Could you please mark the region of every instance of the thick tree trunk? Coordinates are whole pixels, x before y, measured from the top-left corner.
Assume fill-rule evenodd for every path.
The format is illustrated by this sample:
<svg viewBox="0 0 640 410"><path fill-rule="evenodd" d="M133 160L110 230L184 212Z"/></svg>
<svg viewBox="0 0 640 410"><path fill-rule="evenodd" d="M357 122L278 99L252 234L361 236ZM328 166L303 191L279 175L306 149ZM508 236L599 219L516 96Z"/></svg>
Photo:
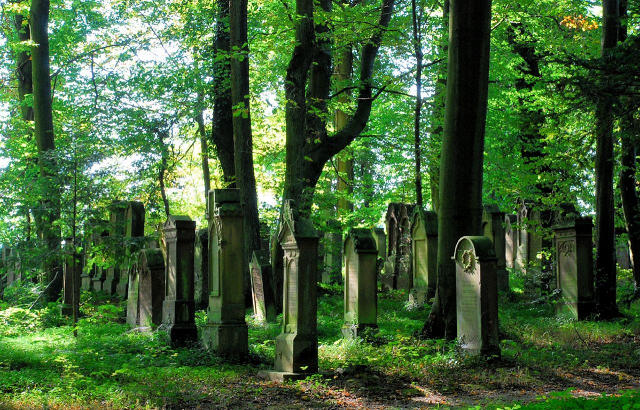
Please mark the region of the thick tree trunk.
<svg viewBox="0 0 640 410"><path fill-rule="evenodd" d="M615 237L613 187L614 145L613 132L614 119L611 99L604 96L597 102L596 111L596 158L595 162L596 182L596 250L595 290L596 308L598 314L601 319L609 319L619 315L616 300L616 284ZM602 58L606 60L611 50L617 45L619 30L619 5L618 0L603 0L603 11Z"/></svg>
<svg viewBox="0 0 640 410"><path fill-rule="evenodd" d="M237 51L231 61L232 107L241 107L233 116L233 126L236 184L239 189L244 211L244 238L245 252L243 265L245 273L245 296L249 306L251 305L251 282L249 278L249 265L253 251L261 249L259 218L258 214L256 182L254 173L253 148L250 116L249 81L249 55L247 32L247 0L230 0L230 44L232 49L241 51L242 56L238 56Z"/></svg>
<svg viewBox="0 0 640 410"><path fill-rule="evenodd" d="M637 169L637 148L628 136L622 137L621 158L622 169L620 173L620 183L621 199L628 237L636 294L640 291L640 204L636 187L637 182L635 177Z"/></svg>
<svg viewBox="0 0 640 410"><path fill-rule="evenodd" d="M454 339L456 335L455 265L452 260L457 240L464 235L482 235L482 187L484 138L487 107L491 0L452 0L450 11L450 33L445 120L440 170L440 202L438 242L438 279L436 295L432 310L423 328L423 335L427 337Z"/></svg>
<svg viewBox="0 0 640 410"><path fill-rule="evenodd" d="M56 179L57 172L56 168L51 89L49 55L48 24L50 4L48 0L32 0L31 4L29 25L31 33L31 39L35 44L31 49L32 67L34 131L38 152L42 192L41 208L37 218L41 225L39 229L43 240L50 251L50 258L45 262L44 269L48 285L47 292L47 300L55 300L60 296L62 281L58 251L60 247L60 229L53 224L60 217L60 196Z"/></svg>
<svg viewBox="0 0 640 410"><path fill-rule="evenodd" d="M338 155L337 162L337 169L338 173L337 184L337 190L339 195L337 205L337 210L338 216L344 215L353 211L353 203L350 199L353 192L354 166L354 160L351 153L343 151L343 155ZM351 45L346 45L339 55L339 60L336 69L336 77L339 82L345 83L351 80L353 63L353 54ZM349 115L343 111L339 109L336 110L334 120L335 130L340 130L349 122ZM338 99L340 103L347 104L349 101L350 93L346 92L342 92Z"/></svg>
<svg viewBox="0 0 640 410"><path fill-rule="evenodd" d="M235 165L233 131L231 83L230 43L229 24L229 0L218 0L218 13L216 27L216 35L214 47L216 56L213 71L213 99L214 105L213 112L212 143L216 148L218 157L223 173L223 179L229 188L235 188Z"/></svg>
<svg viewBox="0 0 640 410"><path fill-rule="evenodd" d="M418 12L416 0L412 0L412 20L413 32L414 52L416 59L416 72L415 76L416 86L416 102L414 112L414 148L416 204L421 210L423 206L423 195L421 169L421 139L420 130L421 112L423 103L422 96L422 80L423 58L421 35L420 30L420 26L422 11Z"/></svg>
<svg viewBox="0 0 640 410"><path fill-rule="evenodd" d="M26 51L22 51L17 54L17 67L16 71L18 82L18 92L21 112L21 116L24 121L33 121L33 107L25 103L25 96L33 93L32 68L32 63L30 54ZM14 22L18 37L21 42L27 42L31 39L30 28L26 19L21 15L15 15Z"/></svg>

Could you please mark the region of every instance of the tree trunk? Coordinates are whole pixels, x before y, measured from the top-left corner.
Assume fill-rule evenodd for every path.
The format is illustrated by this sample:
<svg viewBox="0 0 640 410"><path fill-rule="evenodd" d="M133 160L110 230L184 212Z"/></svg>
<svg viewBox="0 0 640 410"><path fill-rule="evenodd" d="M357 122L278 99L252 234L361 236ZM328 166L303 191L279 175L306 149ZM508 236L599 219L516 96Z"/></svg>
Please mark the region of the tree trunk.
<svg viewBox="0 0 640 410"><path fill-rule="evenodd" d="M231 79L230 47L229 20L229 0L218 0L218 13L216 27L216 35L214 47L216 57L213 70L213 98L214 106L213 113L212 142L216 149L223 173L223 179L228 188L235 188L235 167L232 112Z"/></svg>
<svg viewBox="0 0 640 410"><path fill-rule="evenodd" d="M232 106L237 107L233 115L233 125L236 184L240 191L241 200L244 208L244 238L245 252L243 265L245 274L245 292L246 300L251 306L251 282L249 276L249 265L253 251L261 249L259 218L258 214L256 182L254 173L253 148L250 116L249 81L249 55L247 32L247 0L230 0L230 45L233 50L237 50L231 60Z"/></svg>
<svg viewBox="0 0 640 410"><path fill-rule="evenodd" d="M423 208L423 195L421 171L421 143L420 128L421 112L423 103L422 96L422 80L423 58L421 35L420 26L422 11L418 12L417 7L416 0L412 0L412 20L413 32L414 52L416 59L416 72L415 76L416 86L416 101L414 113L414 147L415 169L415 179L416 201L417 206L421 209Z"/></svg>
<svg viewBox="0 0 640 410"><path fill-rule="evenodd" d="M203 110L199 110L195 119L198 126L198 133L200 142L201 154L201 164L203 175L204 194L205 202L208 195L208 193L211 188L211 181L209 165L208 144L206 136L206 129L203 116ZM204 104L204 97L202 93L198 93L198 97L199 101Z"/></svg>
<svg viewBox="0 0 640 410"><path fill-rule="evenodd" d="M456 293L455 266L452 260L457 240L464 235L482 235L482 186L484 138L487 107L491 0L452 0L450 11L450 28L446 105L443 143L440 168L440 202L438 242L438 281L434 304L422 331L425 337L454 339L456 335Z"/></svg>
<svg viewBox="0 0 640 410"><path fill-rule="evenodd" d="M613 187L614 147L613 132L614 120L612 102L610 98L604 96L597 102L596 111L596 158L595 162L596 184L596 234L595 289L596 309L600 319L609 319L619 315L616 300L616 284L615 237ZM603 17L602 56L603 60L607 59L611 50L617 45L620 21L618 0L603 0Z"/></svg>
<svg viewBox="0 0 640 410"><path fill-rule="evenodd" d="M158 172L158 179L161 196L166 217L169 217L170 213L170 206L166 191L166 184L165 184L168 167L169 150L165 142L165 138L168 136L167 131L158 127L152 131L157 135L160 151L161 149L161 159L160 166Z"/></svg>
<svg viewBox="0 0 640 410"><path fill-rule="evenodd" d="M56 300L60 295L62 284L59 256L60 240L60 229L53 224L60 217L60 195L56 178L57 174L55 152L51 89L49 55L48 24L50 2L46 0L32 0L31 4L29 25L31 34L31 39L35 45L31 48L32 68L34 133L37 146L41 181L41 208L38 212L39 216L41 237L50 252L50 256L44 265L45 276L49 285L47 289L47 300Z"/></svg>
<svg viewBox="0 0 640 410"><path fill-rule="evenodd" d="M33 93L32 68L32 63L30 54L26 50L17 53L17 67L16 71L18 82L18 92L21 112L21 116L24 121L33 121L33 107L25 103L25 96ZM30 28L26 19L21 15L16 15L14 19L14 23L20 42L27 42L31 39Z"/></svg>
<svg viewBox="0 0 640 410"><path fill-rule="evenodd" d="M337 184L338 197L337 208L337 213L339 217L353 211L353 203L350 198L353 192L354 166L354 160L351 153L344 150L337 158L337 169L338 173ZM341 51L336 69L336 77L339 82L345 83L351 80L353 63L353 54L351 45L346 45L344 49ZM335 130L340 130L349 122L349 115L340 109L336 110L334 120ZM349 102L350 93L346 92L342 92L338 98L339 102L345 104Z"/></svg>

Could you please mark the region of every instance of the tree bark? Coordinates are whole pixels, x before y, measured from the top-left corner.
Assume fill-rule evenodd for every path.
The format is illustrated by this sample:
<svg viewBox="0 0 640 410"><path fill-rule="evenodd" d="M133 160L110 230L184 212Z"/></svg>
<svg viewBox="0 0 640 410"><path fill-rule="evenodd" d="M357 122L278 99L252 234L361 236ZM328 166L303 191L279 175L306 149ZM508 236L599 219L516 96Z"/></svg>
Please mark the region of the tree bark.
<svg viewBox="0 0 640 410"><path fill-rule="evenodd" d="M597 103L595 115L596 119L596 157L595 162L596 184L596 238L595 287L596 310L600 319L606 320L618 316L619 312L616 301L616 284L615 237L613 185L614 149L613 127L614 123L613 108L613 101L604 95ZM611 50L617 45L619 30L619 5L618 0L603 0L602 59L606 62Z"/></svg>
<svg viewBox="0 0 640 410"><path fill-rule="evenodd" d="M423 103L422 96L422 80L423 58L420 24L422 12L418 13L416 0L412 0L412 21L413 31L414 53L416 60L416 72L415 76L416 86L416 102L414 112L414 147L416 203L419 208L423 209L423 197L421 167L421 141L420 128L421 112Z"/></svg>
<svg viewBox="0 0 640 410"><path fill-rule="evenodd" d="M33 107L25 102L25 96L33 93L32 66L31 57L27 51L21 51L17 56L17 66L18 92L21 112L21 116L24 121L33 121ZM16 15L14 19L14 23L20 42L27 42L31 39L30 28L27 20L21 15Z"/></svg>
<svg viewBox="0 0 640 410"><path fill-rule="evenodd" d="M489 47L491 12L491 0L451 0L450 11L450 32L445 121L440 169L440 202L438 242L438 281L434 304L422 331L425 337L454 339L456 335L456 294L455 266L452 260L457 240L464 235L482 235L482 185L484 140L488 92Z"/></svg>
<svg viewBox="0 0 640 410"><path fill-rule="evenodd" d="M342 155L338 155L337 162L337 169L338 173L337 184L337 190L339 195L337 205L337 213L339 217L353 211L353 203L350 199L353 190L354 168L354 160L351 153L343 151ZM338 81L345 83L351 79L353 63L353 54L351 45L346 45L339 55L339 60L336 69L336 77ZM349 122L349 116L342 109L336 110L334 120L335 130L340 130ZM338 101L346 105L349 101L350 93L343 92L339 96Z"/></svg>

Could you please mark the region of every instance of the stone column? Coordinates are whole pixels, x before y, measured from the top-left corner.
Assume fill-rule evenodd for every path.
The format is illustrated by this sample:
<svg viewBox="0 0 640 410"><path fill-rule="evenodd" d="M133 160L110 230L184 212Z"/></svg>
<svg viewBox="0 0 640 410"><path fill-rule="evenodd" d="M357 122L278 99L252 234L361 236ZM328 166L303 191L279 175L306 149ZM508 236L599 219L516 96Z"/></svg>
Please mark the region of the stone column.
<svg viewBox="0 0 640 410"><path fill-rule="evenodd" d="M506 243L504 222L505 220L505 213L500 211L497 205L493 204L483 205L483 235L488 238L493 242L497 259L497 269L498 291L509 291L509 277L506 268L506 258L505 253Z"/></svg>
<svg viewBox="0 0 640 410"><path fill-rule="evenodd" d="M119 282L116 287L116 293L126 300L129 291L127 291L130 271L136 269L132 266L137 262L138 257L137 253L141 247L139 243L131 241L144 237L144 232L145 212L143 203L136 201L130 201L127 206L125 213L125 218L124 237L126 242L124 248L124 259L120 269L120 277Z"/></svg>
<svg viewBox="0 0 640 410"><path fill-rule="evenodd" d="M197 341L197 328L195 324L194 277L194 258L195 224L188 216L169 215L164 227L167 262L165 272L165 296L163 306L163 323L167 325L171 343L175 345Z"/></svg>
<svg viewBox="0 0 640 410"><path fill-rule="evenodd" d="M437 257L438 235L438 222L436 213L432 211L424 211L417 207L413 215L412 225L413 269L413 288L410 294L411 303L424 304L435 295L437 279Z"/></svg>
<svg viewBox="0 0 640 410"><path fill-rule="evenodd" d="M377 330L377 294L376 263L378 251L370 229L352 229L345 240L344 249L345 280L344 287L344 324L342 331L345 338L366 337L368 332Z"/></svg>
<svg viewBox="0 0 640 410"><path fill-rule="evenodd" d="M572 215L562 218L558 218L554 226L556 255L556 263L557 285L561 292L559 300L556 305L556 312L558 316L582 320L589 318L595 311L593 263L592 234L593 225L591 217L581 217Z"/></svg>
<svg viewBox="0 0 640 410"><path fill-rule="evenodd" d="M462 351L467 354L489 356L500 356L498 333L498 297L496 267L497 260L493 243L487 237L473 236L464 236L457 242L453 258L456 266L456 291L457 335L459 344Z"/></svg>
<svg viewBox="0 0 640 410"><path fill-rule="evenodd" d="M253 251L250 267L250 276L252 283L252 293L254 316L258 321L274 322L277 316L276 311L273 288L272 287L272 268L269 259L269 251L265 250Z"/></svg>
<svg viewBox="0 0 640 410"><path fill-rule="evenodd" d="M225 356L244 356L248 354L248 328L245 321L244 290L243 260L244 250L244 234L243 227L244 215L240 200L239 189L216 189L210 191L208 200L209 238L209 259L210 263L209 284L209 297L208 320L203 330L203 341L206 347L217 354Z"/></svg>
<svg viewBox="0 0 640 410"><path fill-rule="evenodd" d="M158 326L162 324L164 293L165 295L165 268L164 257L160 248L140 250L138 264L138 297L139 325L145 327L153 325Z"/></svg>

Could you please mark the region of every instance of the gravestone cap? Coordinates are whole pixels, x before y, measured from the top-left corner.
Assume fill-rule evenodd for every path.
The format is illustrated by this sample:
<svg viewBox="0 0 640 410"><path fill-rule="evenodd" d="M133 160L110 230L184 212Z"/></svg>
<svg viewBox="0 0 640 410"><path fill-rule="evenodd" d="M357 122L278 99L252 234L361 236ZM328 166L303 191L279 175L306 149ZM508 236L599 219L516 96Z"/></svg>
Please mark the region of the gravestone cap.
<svg viewBox="0 0 640 410"><path fill-rule="evenodd" d="M494 244L489 238L482 236L465 236L459 239L455 247L454 255L452 256L452 260L455 260L458 252L458 249L464 246L471 250L473 256L472 260L485 261L497 260ZM470 247L464 242L469 242ZM467 263L467 260L463 260L464 263Z"/></svg>
<svg viewBox="0 0 640 410"><path fill-rule="evenodd" d="M162 252L158 249L144 249L139 252L139 260L138 265L141 267L146 267L150 269L156 267L160 267L164 266L164 258Z"/></svg>
<svg viewBox="0 0 640 410"><path fill-rule="evenodd" d="M426 235L429 236L438 235L438 218L436 212L432 211L426 211L420 207L416 206L413 212L411 223L412 227L417 225L417 220L421 219L423 223Z"/></svg>
<svg viewBox="0 0 640 410"><path fill-rule="evenodd" d="M354 253L378 253L377 245L375 240L371 233L371 229L361 228L354 228L349 231L347 239L351 239L354 244ZM345 254L346 252L346 248L347 240L345 240Z"/></svg>
<svg viewBox="0 0 640 410"><path fill-rule="evenodd" d="M315 238L319 238L311 220L306 218L300 218L298 211L293 200L287 200L285 203L283 213L283 218L278 238L280 243L286 235L287 231L291 233L296 239Z"/></svg>

